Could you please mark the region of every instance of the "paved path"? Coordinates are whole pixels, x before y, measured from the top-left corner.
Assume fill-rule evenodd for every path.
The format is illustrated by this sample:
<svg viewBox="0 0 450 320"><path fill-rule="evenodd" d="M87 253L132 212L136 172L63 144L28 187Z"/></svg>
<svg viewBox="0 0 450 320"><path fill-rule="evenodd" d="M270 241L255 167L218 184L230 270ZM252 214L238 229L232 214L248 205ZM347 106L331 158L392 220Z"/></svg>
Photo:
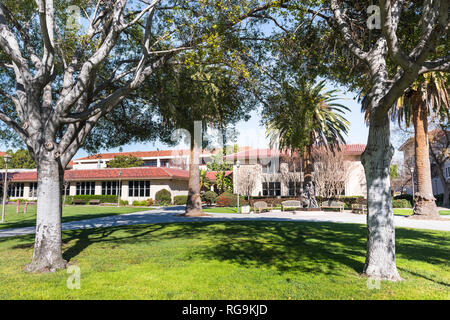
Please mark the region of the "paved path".
<svg viewBox="0 0 450 320"><path fill-rule="evenodd" d="M283 221L316 222L353 223L362 224L366 224L366 215L359 215L350 213L324 212L299 212L295 214L292 212L271 212L259 214L240 214L210 213L210 217L187 218L178 215L184 212L184 207L172 207L119 215L63 223L62 230L72 230L105 227L121 226L141 224L166 223L182 222L205 221L234 221L257 220ZM418 220L414 220L401 216L394 216L395 227L400 227L450 231L450 216L441 216L448 221ZM0 238L7 237L30 234L35 233L35 227L17 228L0 230Z"/></svg>

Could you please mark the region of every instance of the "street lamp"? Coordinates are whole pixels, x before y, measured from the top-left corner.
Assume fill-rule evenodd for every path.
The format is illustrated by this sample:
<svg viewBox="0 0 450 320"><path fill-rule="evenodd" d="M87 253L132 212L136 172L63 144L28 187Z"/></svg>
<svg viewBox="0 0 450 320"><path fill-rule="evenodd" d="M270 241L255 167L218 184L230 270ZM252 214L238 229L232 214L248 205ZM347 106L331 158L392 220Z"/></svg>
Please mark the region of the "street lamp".
<svg viewBox="0 0 450 320"><path fill-rule="evenodd" d="M239 190L237 184L238 179L236 179L236 183L237 197L237 213L239 213ZM240 162L239 159L236 163L236 167L238 170L238 177L239 175Z"/></svg>
<svg viewBox="0 0 450 320"><path fill-rule="evenodd" d="M412 187L412 197L414 202L414 192L415 194L414 187L415 187L414 184L415 184L414 179L414 167L411 167L410 171L411 170Z"/></svg>
<svg viewBox="0 0 450 320"><path fill-rule="evenodd" d="M120 203L121 187L121 179L122 171L119 171L118 175L119 177L117 192L118 199L117 206L120 207Z"/></svg>
<svg viewBox="0 0 450 320"><path fill-rule="evenodd" d="M4 223L5 214L5 210L7 191L7 173L9 160L12 158L7 154L5 154L4 157L5 167L5 171L3 189L3 193L2 212L2 216L1 223Z"/></svg>

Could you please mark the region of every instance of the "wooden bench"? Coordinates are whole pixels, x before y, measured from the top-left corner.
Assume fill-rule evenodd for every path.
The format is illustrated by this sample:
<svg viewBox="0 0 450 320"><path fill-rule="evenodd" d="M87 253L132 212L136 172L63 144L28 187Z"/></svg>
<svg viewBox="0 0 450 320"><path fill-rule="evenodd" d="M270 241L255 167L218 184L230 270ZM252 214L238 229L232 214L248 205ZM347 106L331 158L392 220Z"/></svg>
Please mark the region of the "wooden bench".
<svg viewBox="0 0 450 320"><path fill-rule="evenodd" d="M281 207L283 212L285 208L293 208L297 209L299 208L303 208L302 203L300 201L294 200L288 200L281 202Z"/></svg>
<svg viewBox="0 0 450 320"><path fill-rule="evenodd" d="M321 203L321 209L331 209L335 210L336 209L340 212L342 212L344 210L345 204L342 202L333 200L329 200Z"/></svg>
<svg viewBox="0 0 450 320"><path fill-rule="evenodd" d="M98 199L91 199L90 201L89 199L89 204L92 205L98 205L100 204L100 200Z"/></svg>
<svg viewBox="0 0 450 320"><path fill-rule="evenodd" d="M75 205L78 204L86 204L86 201L82 199L73 199L72 203Z"/></svg>
<svg viewBox="0 0 450 320"><path fill-rule="evenodd" d="M361 204L352 204L352 211L353 213L362 214L367 214L367 205Z"/></svg>
<svg viewBox="0 0 450 320"><path fill-rule="evenodd" d="M262 210L268 209L268 205L267 204L265 201L258 201L254 203L253 206L255 210L254 211L258 210L258 211L260 214Z"/></svg>

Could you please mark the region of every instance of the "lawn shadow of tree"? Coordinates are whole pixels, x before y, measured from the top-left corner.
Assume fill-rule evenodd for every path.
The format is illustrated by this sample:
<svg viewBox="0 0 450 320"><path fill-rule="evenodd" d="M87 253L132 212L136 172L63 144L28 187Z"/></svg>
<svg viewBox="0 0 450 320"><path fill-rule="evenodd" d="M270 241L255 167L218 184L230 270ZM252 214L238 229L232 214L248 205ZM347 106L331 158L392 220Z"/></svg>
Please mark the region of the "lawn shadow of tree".
<svg viewBox="0 0 450 320"><path fill-rule="evenodd" d="M362 272L366 246L366 226L353 224L288 222L270 221L229 221L225 222L201 222L154 224L63 231L63 256L68 262L93 245L110 244L111 255L114 255L114 246L155 242L174 239L194 241L186 244L190 246L185 258L193 263L204 259L228 262L244 267L256 267L273 269L280 273L287 272L296 272L320 274L336 274L348 273L349 269L358 274ZM447 265L449 238L431 231L404 229L397 229L397 256L403 259L415 260L440 265ZM16 237L21 242L11 248L32 248L34 235ZM0 238L0 243L6 240Z"/></svg>

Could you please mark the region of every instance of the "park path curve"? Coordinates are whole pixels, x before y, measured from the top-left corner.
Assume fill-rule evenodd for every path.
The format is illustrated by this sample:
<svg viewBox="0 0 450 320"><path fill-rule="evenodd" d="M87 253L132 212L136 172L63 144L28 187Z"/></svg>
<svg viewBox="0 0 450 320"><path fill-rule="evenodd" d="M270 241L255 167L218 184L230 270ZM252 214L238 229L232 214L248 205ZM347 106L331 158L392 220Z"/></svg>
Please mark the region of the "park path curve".
<svg viewBox="0 0 450 320"><path fill-rule="evenodd" d="M211 217L186 217L178 216L184 212L184 207L169 207L152 210L91 219L68 222L62 224L62 230L71 230L96 228L122 226L142 224L174 223L181 222L214 221L246 221L244 220L258 221L262 220L269 221L287 221L310 222L323 222L346 223L366 224L366 215L361 215L344 212L343 213L333 212L270 212L259 214L210 213ZM403 216L394 216L394 222L396 227L423 229L446 231L450 231L450 216L443 216L444 220L418 220L408 219ZM27 227L6 229L0 230L0 238L31 234L35 233L35 226Z"/></svg>

